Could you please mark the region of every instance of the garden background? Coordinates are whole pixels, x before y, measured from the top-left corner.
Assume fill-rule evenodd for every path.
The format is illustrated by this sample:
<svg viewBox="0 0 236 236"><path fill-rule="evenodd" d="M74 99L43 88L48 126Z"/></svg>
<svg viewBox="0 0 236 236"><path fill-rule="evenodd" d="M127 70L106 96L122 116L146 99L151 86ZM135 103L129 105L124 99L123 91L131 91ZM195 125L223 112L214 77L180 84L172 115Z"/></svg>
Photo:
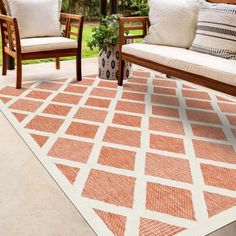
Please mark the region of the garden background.
<svg viewBox="0 0 236 236"><path fill-rule="evenodd" d="M83 34L82 51L82 58L90 58L98 56L98 49L91 50L87 45L87 43L90 39L92 34L92 29L98 25L101 17L100 10L100 0L63 0L62 7L62 12L77 14L85 16L85 22ZM132 16L147 15L148 11L147 0L118 0L118 13L125 16ZM55 59L41 59L39 60L34 60L24 61L23 65L24 64L28 64L46 62L52 61ZM61 58L61 60L70 60L75 58L73 57L68 57L64 58ZM2 56L0 50L0 66L2 63ZM109 2L107 5L109 13ZM0 44L1 47L1 41Z"/></svg>

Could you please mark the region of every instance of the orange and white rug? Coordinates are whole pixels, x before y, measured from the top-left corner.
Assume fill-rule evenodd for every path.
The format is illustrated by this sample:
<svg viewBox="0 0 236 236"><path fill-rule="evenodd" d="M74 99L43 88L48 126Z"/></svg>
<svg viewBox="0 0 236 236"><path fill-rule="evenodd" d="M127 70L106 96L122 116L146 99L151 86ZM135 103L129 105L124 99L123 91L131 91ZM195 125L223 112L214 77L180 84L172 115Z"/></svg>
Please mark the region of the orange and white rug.
<svg viewBox="0 0 236 236"><path fill-rule="evenodd" d="M124 87L117 87L116 82L102 81L93 76L84 77L82 82L76 82L71 78L47 82L35 82L24 84L24 89L16 90L13 84L0 89L1 110L13 126L99 236L115 235L120 236L139 236L205 235L231 222L236 220L236 99L224 95L217 95L214 91L192 86L182 81L166 79L154 73L138 71L134 73L134 77L125 83Z"/></svg>

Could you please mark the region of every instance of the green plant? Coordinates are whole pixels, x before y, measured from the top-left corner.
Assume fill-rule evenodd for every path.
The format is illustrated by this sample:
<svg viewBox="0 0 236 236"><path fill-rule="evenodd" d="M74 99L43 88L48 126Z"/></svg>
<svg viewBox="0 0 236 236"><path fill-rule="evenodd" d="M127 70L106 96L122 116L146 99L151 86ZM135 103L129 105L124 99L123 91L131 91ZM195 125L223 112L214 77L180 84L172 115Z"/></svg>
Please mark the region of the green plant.
<svg viewBox="0 0 236 236"><path fill-rule="evenodd" d="M137 1L133 1L130 7L132 11L132 15L137 16L147 16L149 12L149 7L147 1L148 0L135 0Z"/></svg>
<svg viewBox="0 0 236 236"><path fill-rule="evenodd" d="M102 18L100 23L98 27L94 27L92 31L92 34L91 39L88 43L88 47L92 50L95 48L99 48L101 50L106 50L109 48L113 48L118 44L119 38L119 15L113 15Z"/></svg>

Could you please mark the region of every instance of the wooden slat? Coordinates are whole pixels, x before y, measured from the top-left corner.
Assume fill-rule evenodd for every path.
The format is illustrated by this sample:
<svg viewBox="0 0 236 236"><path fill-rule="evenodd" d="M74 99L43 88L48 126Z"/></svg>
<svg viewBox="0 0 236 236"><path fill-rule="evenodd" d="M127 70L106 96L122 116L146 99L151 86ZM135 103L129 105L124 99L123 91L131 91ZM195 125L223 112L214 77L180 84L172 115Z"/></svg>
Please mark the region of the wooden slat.
<svg viewBox="0 0 236 236"><path fill-rule="evenodd" d="M126 36L123 38L128 39L138 39L143 38L146 36L144 35L129 35L131 36Z"/></svg>
<svg viewBox="0 0 236 236"><path fill-rule="evenodd" d="M6 37L4 40L5 44L9 44L9 41Z"/></svg>
<svg viewBox="0 0 236 236"><path fill-rule="evenodd" d="M143 22L144 20L144 22L148 21L148 17L121 17L120 20L120 22L124 22L122 23L127 22Z"/></svg>
<svg viewBox="0 0 236 236"><path fill-rule="evenodd" d="M7 31L9 29L7 27L3 26L2 27L3 31Z"/></svg>
<svg viewBox="0 0 236 236"><path fill-rule="evenodd" d="M143 30L143 26L131 26L127 27L124 27L124 30L129 30L127 31L134 30Z"/></svg>
<svg viewBox="0 0 236 236"><path fill-rule="evenodd" d="M1 15L0 19L6 22L11 22L12 23L14 18L10 16L4 15L1 14Z"/></svg>
<svg viewBox="0 0 236 236"><path fill-rule="evenodd" d="M5 52L11 56L15 58L16 56L16 52L15 51L11 51L8 47L4 47Z"/></svg>
<svg viewBox="0 0 236 236"><path fill-rule="evenodd" d="M70 35L75 36L79 35L78 34L74 32L70 32Z"/></svg>
<svg viewBox="0 0 236 236"><path fill-rule="evenodd" d="M82 16L78 15L70 14L66 13L62 13L60 14L61 18L68 18L74 20L81 20Z"/></svg>
<svg viewBox="0 0 236 236"><path fill-rule="evenodd" d="M70 23L70 26L73 27L78 27L78 22L77 24L75 23Z"/></svg>
<svg viewBox="0 0 236 236"><path fill-rule="evenodd" d="M37 59L50 58L62 57L71 56L76 56L77 54L77 49L62 49L64 50L47 51L42 52L26 53L22 53L22 59L25 60Z"/></svg>

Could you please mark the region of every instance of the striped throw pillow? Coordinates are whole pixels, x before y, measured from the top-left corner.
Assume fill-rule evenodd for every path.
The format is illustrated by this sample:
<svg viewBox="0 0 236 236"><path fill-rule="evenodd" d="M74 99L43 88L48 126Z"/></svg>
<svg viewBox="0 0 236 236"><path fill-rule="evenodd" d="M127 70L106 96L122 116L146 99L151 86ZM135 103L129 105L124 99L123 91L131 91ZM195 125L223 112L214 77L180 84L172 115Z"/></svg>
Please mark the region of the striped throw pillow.
<svg viewBox="0 0 236 236"><path fill-rule="evenodd" d="M216 56L228 59L236 60L236 5L222 4L216 4L208 3L204 1L201 4L200 10L197 27L196 35L194 40L190 49L191 50Z"/></svg>

